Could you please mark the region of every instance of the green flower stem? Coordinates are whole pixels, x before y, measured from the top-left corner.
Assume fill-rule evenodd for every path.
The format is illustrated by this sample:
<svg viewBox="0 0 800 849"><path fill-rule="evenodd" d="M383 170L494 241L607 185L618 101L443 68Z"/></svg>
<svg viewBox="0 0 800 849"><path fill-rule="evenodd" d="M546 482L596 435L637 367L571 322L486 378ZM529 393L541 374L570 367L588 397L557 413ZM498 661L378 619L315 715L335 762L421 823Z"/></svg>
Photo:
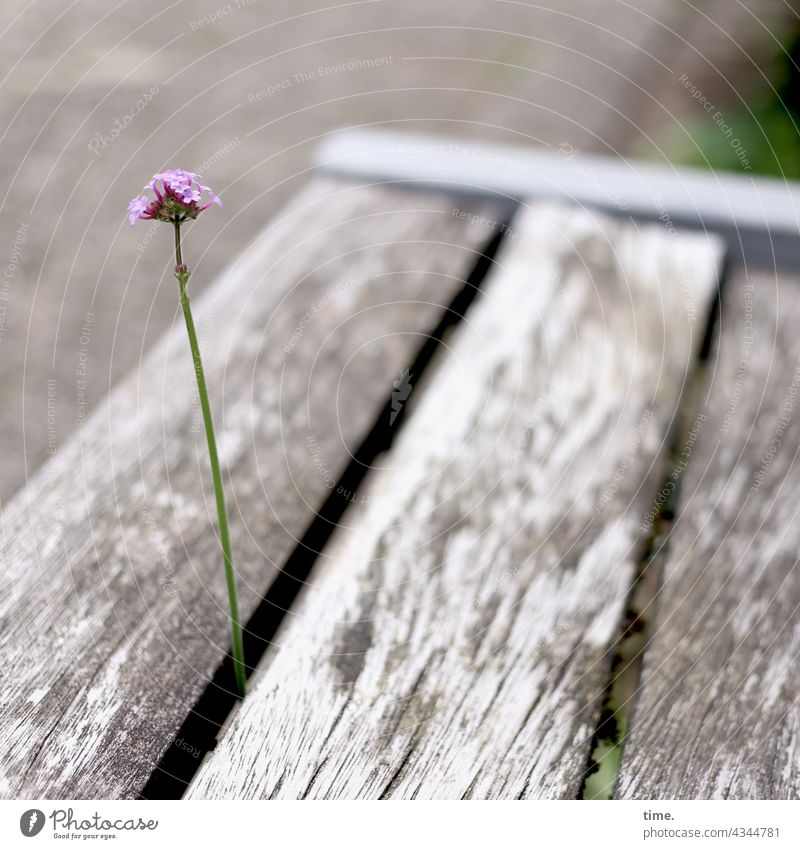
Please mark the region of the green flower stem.
<svg viewBox="0 0 800 849"><path fill-rule="evenodd" d="M187 285L190 274L183 264L181 249L180 222L175 221L175 234L176 277L179 283L180 299L191 350L204 422L215 494L220 536L231 616L232 638L232 651L236 684L242 698L246 695L246 683L242 630L239 615L235 576L233 567L226 507L212 415L198 341L187 292Z"/></svg>

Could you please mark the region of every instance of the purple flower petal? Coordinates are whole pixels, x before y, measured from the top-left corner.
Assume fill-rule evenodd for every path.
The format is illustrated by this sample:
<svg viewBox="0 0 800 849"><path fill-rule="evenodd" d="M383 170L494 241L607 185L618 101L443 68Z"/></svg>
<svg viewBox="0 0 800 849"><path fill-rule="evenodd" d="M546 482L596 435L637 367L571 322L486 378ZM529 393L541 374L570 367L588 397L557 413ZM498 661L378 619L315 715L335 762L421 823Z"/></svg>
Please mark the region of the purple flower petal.
<svg viewBox="0 0 800 849"><path fill-rule="evenodd" d="M128 218L130 224L135 225L137 219L144 213L148 206L148 199L144 196L134 198L130 202L128 208L129 213Z"/></svg>
<svg viewBox="0 0 800 849"><path fill-rule="evenodd" d="M178 169L172 169L155 174L145 187L154 193L155 201L145 196L135 198L129 205L129 223L134 224L137 219L144 218L166 221L180 221L197 218L198 214L213 204L221 206L221 201L211 188L199 182L197 173Z"/></svg>

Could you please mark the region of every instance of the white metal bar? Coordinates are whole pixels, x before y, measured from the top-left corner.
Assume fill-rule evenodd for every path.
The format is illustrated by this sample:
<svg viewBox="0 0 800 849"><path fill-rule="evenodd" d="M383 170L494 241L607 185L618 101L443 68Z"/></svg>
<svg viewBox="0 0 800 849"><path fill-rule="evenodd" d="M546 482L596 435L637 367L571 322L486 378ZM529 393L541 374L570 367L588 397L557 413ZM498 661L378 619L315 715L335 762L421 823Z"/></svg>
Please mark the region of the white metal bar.
<svg viewBox="0 0 800 849"><path fill-rule="evenodd" d="M776 234L789 235L800 232L800 183L740 174L661 165L586 153L566 144L550 150L487 143L483 141L385 130L363 129L344 131L328 138L316 152L317 166L352 176L433 184L462 190L487 191L520 199L528 196L567 198L580 204L615 208L631 214L678 220L693 219L704 225L766 230Z"/></svg>

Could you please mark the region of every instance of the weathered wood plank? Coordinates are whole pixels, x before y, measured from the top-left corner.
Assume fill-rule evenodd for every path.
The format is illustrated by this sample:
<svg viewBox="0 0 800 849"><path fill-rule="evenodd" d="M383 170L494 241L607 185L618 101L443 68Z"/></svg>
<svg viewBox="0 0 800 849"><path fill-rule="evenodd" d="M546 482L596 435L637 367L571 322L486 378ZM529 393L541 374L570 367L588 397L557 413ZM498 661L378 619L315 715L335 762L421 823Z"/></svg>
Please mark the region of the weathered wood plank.
<svg viewBox="0 0 800 849"><path fill-rule="evenodd" d="M763 274L748 278L742 273L732 280L724 293L720 336L697 414L684 435L681 459L689 458L675 525L669 537L664 580L656 603L654 633L646 651L643 675L616 793L623 798L713 798L758 799L797 798L800 794L800 571L797 566L800 547L800 487L798 395L800 384L800 280Z"/></svg>
<svg viewBox="0 0 800 849"><path fill-rule="evenodd" d="M182 326L177 323L158 348L2 514L2 574L0 578L0 718L0 795L15 797L129 797L139 791L230 645L220 554L212 530L213 496L190 359ZM202 300L197 313L227 479L234 545L244 618L253 610L371 425L396 380L460 287L488 238L485 226L452 216L452 202L444 196L316 180ZM493 206L482 202L467 207L491 218ZM184 249L192 259L191 231Z"/></svg>
<svg viewBox="0 0 800 849"><path fill-rule="evenodd" d="M265 657L259 682L190 787L190 797L458 798L575 797L581 785L601 693L608 674L607 650L618 625L637 559L639 514L652 494L657 459L702 330L702 315L715 284L716 247L702 238L671 238L653 227L643 231L572 208L543 205L527 209L505 245L481 301L455 333L449 350L397 443L364 495L363 509L340 536L270 657Z"/></svg>

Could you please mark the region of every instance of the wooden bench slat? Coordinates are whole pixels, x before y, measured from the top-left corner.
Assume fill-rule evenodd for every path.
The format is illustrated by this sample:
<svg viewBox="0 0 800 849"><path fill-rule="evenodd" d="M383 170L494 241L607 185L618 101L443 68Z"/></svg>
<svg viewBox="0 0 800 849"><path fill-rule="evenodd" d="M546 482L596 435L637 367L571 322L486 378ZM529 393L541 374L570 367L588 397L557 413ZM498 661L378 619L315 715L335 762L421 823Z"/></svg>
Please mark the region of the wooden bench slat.
<svg viewBox="0 0 800 849"><path fill-rule="evenodd" d="M229 627L221 558L213 529L213 492L185 330L178 322L153 353L1 514L0 645L4 659L0 697L0 795L9 797L122 798L137 795L229 647ZM453 201L443 194L357 186L339 179L315 180L199 303L196 312L224 464L242 612L246 621L375 420L392 387L458 290L490 237L484 225L452 216ZM461 203L476 216L497 216L496 207L488 202ZM192 235L186 233L185 253L192 258Z"/></svg>
<svg viewBox="0 0 800 849"><path fill-rule="evenodd" d="M698 236L672 238L656 227L641 230L576 209L542 205L526 210L505 242L481 300L455 332L450 347L396 445L371 481L358 514L343 530L263 663L257 684L188 790L191 798L311 797L340 798L575 797L581 786L609 665L607 654L621 617L638 556L640 517L655 488L660 455L686 372L691 368L717 275L718 245Z"/></svg>
<svg viewBox="0 0 800 849"><path fill-rule="evenodd" d="M719 339L698 413L681 439L681 449L690 453L676 520L668 541L664 578L655 609L654 633L646 650L643 676L624 753L617 793L622 798L708 798L763 799L796 798L800 795L800 574L797 555L800 548L800 489L798 393L800 386L800 304L797 278L760 274L748 277L742 272L731 280L723 294Z"/></svg>

